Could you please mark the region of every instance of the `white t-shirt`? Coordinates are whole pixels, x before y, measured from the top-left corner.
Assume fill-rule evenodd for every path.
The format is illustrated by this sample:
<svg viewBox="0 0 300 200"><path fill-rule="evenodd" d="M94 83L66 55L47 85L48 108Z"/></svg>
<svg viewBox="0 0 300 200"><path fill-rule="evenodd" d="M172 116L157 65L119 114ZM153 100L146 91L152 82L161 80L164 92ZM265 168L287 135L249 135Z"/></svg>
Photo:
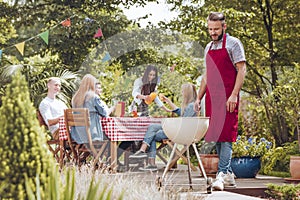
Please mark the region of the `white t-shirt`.
<svg viewBox="0 0 300 200"><path fill-rule="evenodd" d="M54 125L50 126L49 127L48 120L54 119L60 116L63 116L64 114L64 109L67 109L67 107L63 101L56 99L52 99L48 97L45 97L42 101L39 106L39 110L41 114L51 133L53 133L59 128L59 124L58 123Z"/></svg>

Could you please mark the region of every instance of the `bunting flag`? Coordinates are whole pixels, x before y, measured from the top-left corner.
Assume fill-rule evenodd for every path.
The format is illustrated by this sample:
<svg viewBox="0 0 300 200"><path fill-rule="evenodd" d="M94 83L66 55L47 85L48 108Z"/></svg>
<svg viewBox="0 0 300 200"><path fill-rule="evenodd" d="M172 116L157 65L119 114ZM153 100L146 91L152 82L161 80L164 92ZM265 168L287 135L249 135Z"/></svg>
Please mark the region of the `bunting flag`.
<svg viewBox="0 0 300 200"><path fill-rule="evenodd" d="M49 36L49 30L48 30L44 32L39 34L39 35L44 41L48 46Z"/></svg>
<svg viewBox="0 0 300 200"><path fill-rule="evenodd" d="M24 51L25 41L20 43L19 43L15 45L15 46L21 54L23 56L24 55Z"/></svg>
<svg viewBox="0 0 300 200"><path fill-rule="evenodd" d="M71 25L71 21L69 17L68 19L67 19L62 22L61 21L62 26L66 27L70 27Z"/></svg>
<svg viewBox="0 0 300 200"><path fill-rule="evenodd" d="M49 30L53 29L59 25L61 24L62 26L67 27L71 27L71 20L75 15L74 15L58 23L54 26L48 30L47 30L26 40L17 44L14 44L4 49L0 49L0 62L2 57L2 56L6 49L13 47L17 47L16 48L20 53L23 57L24 55L25 42L27 42L37 37L40 37L48 46L49 42ZM104 43L106 51L105 55L102 60L102 62L107 62L105 61L111 60L111 58L110 54L109 54L106 46L105 43ZM103 37L105 37L104 36L100 27L98 29L95 35L94 34L94 38ZM89 23L96 22L94 19L86 18L85 17L85 22Z"/></svg>
<svg viewBox="0 0 300 200"><path fill-rule="evenodd" d="M85 20L85 22L90 23L94 22L94 20L90 18L86 17Z"/></svg>
<svg viewBox="0 0 300 200"><path fill-rule="evenodd" d="M103 34L101 28L99 28L97 32L94 36L94 38L97 38L103 36Z"/></svg>
<svg viewBox="0 0 300 200"><path fill-rule="evenodd" d="M102 62L105 62L111 59L111 57L109 53L107 51L104 57L103 56Z"/></svg>

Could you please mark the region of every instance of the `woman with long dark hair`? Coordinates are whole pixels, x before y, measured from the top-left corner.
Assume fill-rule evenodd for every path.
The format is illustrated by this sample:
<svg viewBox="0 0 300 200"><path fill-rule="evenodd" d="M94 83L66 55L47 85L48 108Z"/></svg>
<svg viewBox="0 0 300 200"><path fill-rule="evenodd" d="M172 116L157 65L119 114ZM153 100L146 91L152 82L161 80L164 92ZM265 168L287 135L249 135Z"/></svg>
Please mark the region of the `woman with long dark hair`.
<svg viewBox="0 0 300 200"><path fill-rule="evenodd" d="M158 71L156 67L152 65L148 65L145 71L143 76L135 80L134 83L132 94L134 101L138 106L137 107L137 111L142 114L139 115L141 116L149 116L149 111L147 101L151 101L151 93L156 92L158 83ZM167 108L166 108L157 95L154 100L155 103L161 108L168 112L172 111Z"/></svg>

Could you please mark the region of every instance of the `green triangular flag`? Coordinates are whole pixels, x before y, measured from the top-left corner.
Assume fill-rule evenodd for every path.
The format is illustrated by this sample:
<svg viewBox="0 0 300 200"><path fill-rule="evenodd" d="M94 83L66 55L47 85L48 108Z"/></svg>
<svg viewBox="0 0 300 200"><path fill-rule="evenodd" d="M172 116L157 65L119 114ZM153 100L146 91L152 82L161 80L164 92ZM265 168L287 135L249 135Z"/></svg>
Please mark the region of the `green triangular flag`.
<svg viewBox="0 0 300 200"><path fill-rule="evenodd" d="M48 46L49 34L49 30L48 30L44 32L39 34L39 35L44 41Z"/></svg>

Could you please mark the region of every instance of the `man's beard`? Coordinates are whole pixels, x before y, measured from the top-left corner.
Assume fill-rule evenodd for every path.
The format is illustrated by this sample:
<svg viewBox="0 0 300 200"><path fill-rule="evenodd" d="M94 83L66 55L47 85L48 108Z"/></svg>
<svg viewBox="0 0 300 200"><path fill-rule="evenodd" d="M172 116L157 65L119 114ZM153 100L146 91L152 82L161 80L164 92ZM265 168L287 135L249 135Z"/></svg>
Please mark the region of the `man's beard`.
<svg viewBox="0 0 300 200"><path fill-rule="evenodd" d="M224 33L224 29L222 29L222 31L221 35L219 35L217 40L220 41L223 37Z"/></svg>
<svg viewBox="0 0 300 200"><path fill-rule="evenodd" d="M224 29L222 29L222 33L218 36L217 40L213 40L216 41L220 41L223 37L224 33Z"/></svg>

